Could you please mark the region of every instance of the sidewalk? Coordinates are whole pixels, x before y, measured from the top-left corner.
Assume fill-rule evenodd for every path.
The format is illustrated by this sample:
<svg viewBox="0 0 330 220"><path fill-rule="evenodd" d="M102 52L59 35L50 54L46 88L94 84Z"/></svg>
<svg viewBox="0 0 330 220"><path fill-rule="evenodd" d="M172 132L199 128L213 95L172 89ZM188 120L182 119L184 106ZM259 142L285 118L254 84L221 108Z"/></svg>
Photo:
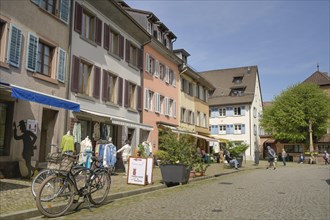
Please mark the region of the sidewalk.
<svg viewBox="0 0 330 220"><path fill-rule="evenodd" d="M0 219L23 219L35 217L41 215L36 207L34 198L31 193L31 181L19 179L0 179ZM112 182L108 198L108 200L112 200L125 197L156 190L167 187L163 183L159 167L154 167L153 172L153 184L144 186L127 184L127 179L123 177L123 173L117 173L111 177ZM238 170L227 168L222 164L217 163L213 163L208 168L205 176L192 178L188 182L196 181L219 176L247 170L259 168L263 170L266 166L266 161L260 161L259 165L256 167L252 161L243 162L243 167Z"/></svg>

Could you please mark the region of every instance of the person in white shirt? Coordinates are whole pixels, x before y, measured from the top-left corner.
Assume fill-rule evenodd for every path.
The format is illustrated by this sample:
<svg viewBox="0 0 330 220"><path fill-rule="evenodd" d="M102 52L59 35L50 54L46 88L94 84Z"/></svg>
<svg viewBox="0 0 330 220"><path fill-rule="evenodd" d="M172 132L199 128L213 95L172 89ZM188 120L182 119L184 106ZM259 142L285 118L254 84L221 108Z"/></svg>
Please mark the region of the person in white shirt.
<svg viewBox="0 0 330 220"><path fill-rule="evenodd" d="M131 155L131 151L132 149L130 145L130 141L126 139L125 144L121 149L117 150L117 153L122 152L122 159L124 164L125 170L125 176L127 176L128 168L128 159Z"/></svg>

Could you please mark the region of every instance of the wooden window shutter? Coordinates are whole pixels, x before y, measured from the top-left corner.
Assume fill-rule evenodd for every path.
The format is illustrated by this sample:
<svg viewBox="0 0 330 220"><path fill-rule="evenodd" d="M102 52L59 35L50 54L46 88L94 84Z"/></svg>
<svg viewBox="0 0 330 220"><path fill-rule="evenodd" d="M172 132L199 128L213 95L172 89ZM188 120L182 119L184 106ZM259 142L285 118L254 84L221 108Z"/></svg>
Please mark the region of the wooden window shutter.
<svg viewBox="0 0 330 220"><path fill-rule="evenodd" d="M76 2L75 3L75 12L74 29L75 31L80 34L82 33L82 17L83 9L81 5Z"/></svg>
<svg viewBox="0 0 330 220"><path fill-rule="evenodd" d="M118 82L118 95L117 104L120 106L122 106L123 92L123 78L119 77Z"/></svg>
<svg viewBox="0 0 330 220"><path fill-rule="evenodd" d="M129 87L128 89L129 85L129 83L126 79L125 81L125 87L124 92L125 90L124 99L124 107L128 108L126 107L130 106L128 104L129 98L128 100L129 92Z"/></svg>
<svg viewBox="0 0 330 220"><path fill-rule="evenodd" d="M137 86L137 109L138 111L142 111L142 95L141 86Z"/></svg>
<svg viewBox="0 0 330 220"><path fill-rule="evenodd" d="M74 92L78 93L79 91L79 87L80 71L80 62L79 58L73 55L72 60L72 68L71 85L71 91Z"/></svg>
<svg viewBox="0 0 330 220"><path fill-rule="evenodd" d="M57 72L56 77L57 75L57 80L58 80L64 83L65 82L66 64L66 50L65 52L62 48L58 48L57 68Z"/></svg>
<svg viewBox="0 0 330 220"><path fill-rule="evenodd" d="M20 65L22 40L22 32L19 28L12 24L10 24L10 31L9 36L7 58L7 62L13 66L19 68Z"/></svg>
<svg viewBox="0 0 330 220"><path fill-rule="evenodd" d="M143 70L143 50L139 48L138 49L138 53L137 66L142 72Z"/></svg>
<svg viewBox="0 0 330 220"><path fill-rule="evenodd" d="M130 60L130 44L129 40L126 39L126 45L125 58L126 62L128 62L129 64Z"/></svg>
<svg viewBox="0 0 330 220"><path fill-rule="evenodd" d="M119 35L119 57L122 59L124 59L124 37L121 35Z"/></svg>
<svg viewBox="0 0 330 220"><path fill-rule="evenodd" d="M102 99L103 101L107 101L109 97L108 90L108 72L105 70L103 70L102 88Z"/></svg>
<svg viewBox="0 0 330 220"><path fill-rule="evenodd" d="M66 23L67 24L69 24L70 9L70 5L71 1L69 0L61 0L60 3L60 19Z"/></svg>
<svg viewBox="0 0 330 220"><path fill-rule="evenodd" d="M101 71L100 67L94 66L94 76L93 97L97 99L100 97L100 71Z"/></svg>
<svg viewBox="0 0 330 220"><path fill-rule="evenodd" d="M104 49L109 50L109 24L108 26L105 22L104 24L104 34L103 45Z"/></svg>
<svg viewBox="0 0 330 220"><path fill-rule="evenodd" d="M39 42L39 38L31 33L28 33L28 46L27 51L26 66L27 70L34 72L36 71L37 65L38 46Z"/></svg>
<svg viewBox="0 0 330 220"><path fill-rule="evenodd" d="M101 46L102 40L102 22L103 24L102 20L97 17L96 18L96 34L95 41L97 45Z"/></svg>

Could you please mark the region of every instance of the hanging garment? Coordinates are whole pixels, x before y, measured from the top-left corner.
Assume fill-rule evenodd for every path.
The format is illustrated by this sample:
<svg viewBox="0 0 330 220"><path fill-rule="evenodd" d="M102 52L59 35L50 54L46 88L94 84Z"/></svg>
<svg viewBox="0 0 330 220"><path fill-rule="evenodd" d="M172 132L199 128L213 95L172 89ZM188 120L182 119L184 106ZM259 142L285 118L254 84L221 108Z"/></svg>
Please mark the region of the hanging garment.
<svg viewBox="0 0 330 220"><path fill-rule="evenodd" d="M116 161L116 154L117 154L116 150L116 146L114 144L110 143L105 146L105 151L104 155L103 164L105 167L113 167L115 165Z"/></svg>
<svg viewBox="0 0 330 220"><path fill-rule="evenodd" d="M93 137L95 140L99 140L100 138L100 125L97 121L94 125L93 133Z"/></svg>
<svg viewBox="0 0 330 220"><path fill-rule="evenodd" d="M81 142L80 146L79 163L79 164L84 165L86 165L87 159L87 151L92 151L92 144L88 137L87 137Z"/></svg>
<svg viewBox="0 0 330 220"><path fill-rule="evenodd" d="M73 130L74 142L76 143L80 143L81 141L81 124L79 123L75 123L74 126Z"/></svg>
<svg viewBox="0 0 330 220"><path fill-rule="evenodd" d="M62 153L63 152L69 151L73 152L74 150L74 140L73 136L67 134L62 137L61 146Z"/></svg>

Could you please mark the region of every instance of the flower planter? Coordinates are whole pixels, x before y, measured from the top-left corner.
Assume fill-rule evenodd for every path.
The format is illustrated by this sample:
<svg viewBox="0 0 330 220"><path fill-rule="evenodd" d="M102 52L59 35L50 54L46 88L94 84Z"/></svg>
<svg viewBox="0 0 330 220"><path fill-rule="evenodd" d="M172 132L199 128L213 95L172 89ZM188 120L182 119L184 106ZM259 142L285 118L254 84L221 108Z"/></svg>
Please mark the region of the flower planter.
<svg viewBox="0 0 330 220"><path fill-rule="evenodd" d="M162 176L163 181L166 185L167 186L177 185L180 184L184 184L188 183L190 171L191 170L183 165L177 164L166 164L164 165L160 165L160 168Z"/></svg>

